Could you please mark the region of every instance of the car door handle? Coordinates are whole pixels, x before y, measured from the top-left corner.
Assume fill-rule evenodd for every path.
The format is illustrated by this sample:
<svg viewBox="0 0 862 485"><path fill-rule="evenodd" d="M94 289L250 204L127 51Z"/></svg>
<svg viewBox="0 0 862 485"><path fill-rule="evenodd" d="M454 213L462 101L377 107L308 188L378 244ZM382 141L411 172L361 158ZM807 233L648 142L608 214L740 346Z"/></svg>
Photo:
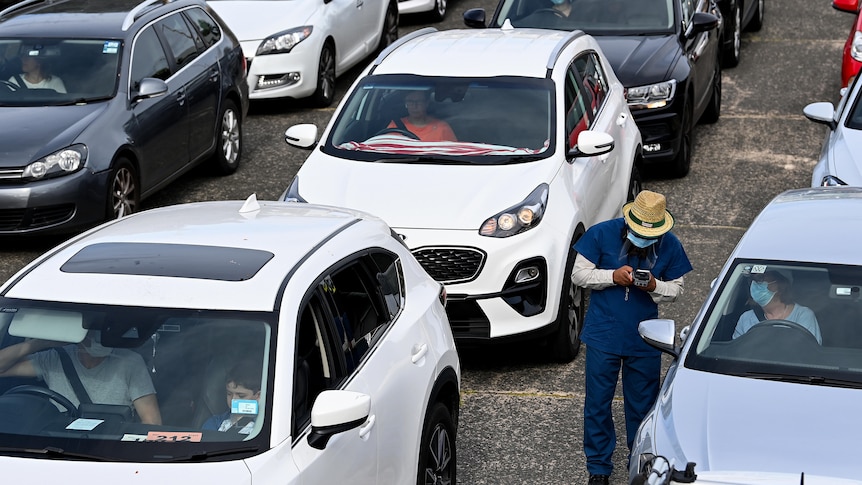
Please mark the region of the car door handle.
<svg viewBox="0 0 862 485"><path fill-rule="evenodd" d="M625 125L628 118L628 115L624 113L621 113L618 117L616 121L617 126L621 127Z"/></svg>
<svg viewBox="0 0 862 485"><path fill-rule="evenodd" d="M184 105L186 98L186 94L184 89L182 89L177 92L177 96L176 97L177 101L180 106Z"/></svg>
<svg viewBox="0 0 862 485"><path fill-rule="evenodd" d="M210 73L209 80L212 82L217 82L219 78L219 73L217 69L212 69Z"/></svg>
<svg viewBox="0 0 862 485"><path fill-rule="evenodd" d="M428 350L428 344L415 344L412 349L412 354L411 359L412 363L416 364L418 362L425 356Z"/></svg>
<svg viewBox="0 0 862 485"><path fill-rule="evenodd" d="M366 440L370 437L368 435L375 424L376 418L374 415L370 415L367 420L359 429L359 437L364 440Z"/></svg>

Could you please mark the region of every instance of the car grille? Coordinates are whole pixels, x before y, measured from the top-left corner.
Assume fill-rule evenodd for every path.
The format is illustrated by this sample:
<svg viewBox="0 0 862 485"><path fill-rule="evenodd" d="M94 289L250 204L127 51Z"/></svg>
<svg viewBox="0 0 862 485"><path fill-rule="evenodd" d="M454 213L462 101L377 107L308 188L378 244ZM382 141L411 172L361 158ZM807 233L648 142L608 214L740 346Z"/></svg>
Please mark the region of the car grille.
<svg viewBox="0 0 862 485"><path fill-rule="evenodd" d="M23 176L24 168L14 168L12 169L0 169L0 181L5 180L11 180L19 182Z"/></svg>
<svg viewBox="0 0 862 485"><path fill-rule="evenodd" d="M75 207L72 203L58 206L21 209L6 209L0 210L0 232L18 231L43 227L59 223L69 219L73 216Z"/></svg>
<svg viewBox="0 0 862 485"><path fill-rule="evenodd" d="M441 283L454 283L470 281L476 278L480 272L485 260L485 253L477 249L469 248L436 247L432 248L418 248L412 252L415 257L432 278Z"/></svg>

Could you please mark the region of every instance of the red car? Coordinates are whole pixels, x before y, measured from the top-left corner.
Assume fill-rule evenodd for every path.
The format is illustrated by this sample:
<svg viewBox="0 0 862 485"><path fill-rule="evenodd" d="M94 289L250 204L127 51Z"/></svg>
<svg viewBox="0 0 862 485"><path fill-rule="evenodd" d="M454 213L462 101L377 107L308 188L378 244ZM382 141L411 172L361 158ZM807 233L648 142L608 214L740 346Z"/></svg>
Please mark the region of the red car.
<svg viewBox="0 0 862 485"><path fill-rule="evenodd" d="M844 47L842 61L842 87L848 86L853 77L858 73L862 64L862 8L862 0L833 0L833 8L845 12L853 13L857 15L856 20L851 30Z"/></svg>

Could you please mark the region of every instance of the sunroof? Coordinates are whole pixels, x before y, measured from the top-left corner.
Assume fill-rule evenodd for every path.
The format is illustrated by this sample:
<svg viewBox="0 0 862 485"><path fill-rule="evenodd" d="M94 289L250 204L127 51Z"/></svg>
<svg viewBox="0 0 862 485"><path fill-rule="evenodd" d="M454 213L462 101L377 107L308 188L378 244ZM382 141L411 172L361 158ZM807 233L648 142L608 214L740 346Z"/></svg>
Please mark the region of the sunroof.
<svg viewBox="0 0 862 485"><path fill-rule="evenodd" d="M59 268L65 273L117 274L175 277L229 281L241 281L251 279L274 255L268 251L228 247L176 244L136 243L100 243L88 246L77 253Z"/></svg>

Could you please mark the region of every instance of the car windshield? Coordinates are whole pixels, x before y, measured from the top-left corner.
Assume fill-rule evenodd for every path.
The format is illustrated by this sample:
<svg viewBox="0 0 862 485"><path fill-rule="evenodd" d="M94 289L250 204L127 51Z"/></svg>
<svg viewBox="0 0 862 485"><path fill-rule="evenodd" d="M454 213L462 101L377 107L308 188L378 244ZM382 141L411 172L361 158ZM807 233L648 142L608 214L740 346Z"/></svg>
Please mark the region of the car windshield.
<svg viewBox="0 0 862 485"><path fill-rule="evenodd" d="M55 303L0 298L0 447L4 454L23 456L70 456L98 460L148 462L238 458L266 448L271 413L268 407L272 377L268 371L272 338L271 314Z"/></svg>
<svg viewBox="0 0 862 485"><path fill-rule="evenodd" d="M581 30L593 35L624 35L654 33L668 33L673 31L674 7L673 0L503 0L495 20L495 27L501 27L507 19L514 27L524 27L564 30Z"/></svg>
<svg viewBox="0 0 862 485"><path fill-rule="evenodd" d="M767 379L841 386L862 387L862 270L860 266L833 265L769 261L738 260L718 287L718 292L704 318L685 360L686 367L717 373Z"/></svg>
<svg viewBox="0 0 862 485"><path fill-rule="evenodd" d="M116 90L119 60L122 46L120 40L102 39L28 38L0 38L0 106L46 106L87 103L112 97Z"/></svg>
<svg viewBox="0 0 862 485"><path fill-rule="evenodd" d="M553 106L554 95L553 82L546 79L511 77L469 78L433 78L409 75L379 75L366 77L351 94L334 124L323 151L335 156L357 160L426 163L500 164L534 160L553 154L554 111Z"/></svg>

